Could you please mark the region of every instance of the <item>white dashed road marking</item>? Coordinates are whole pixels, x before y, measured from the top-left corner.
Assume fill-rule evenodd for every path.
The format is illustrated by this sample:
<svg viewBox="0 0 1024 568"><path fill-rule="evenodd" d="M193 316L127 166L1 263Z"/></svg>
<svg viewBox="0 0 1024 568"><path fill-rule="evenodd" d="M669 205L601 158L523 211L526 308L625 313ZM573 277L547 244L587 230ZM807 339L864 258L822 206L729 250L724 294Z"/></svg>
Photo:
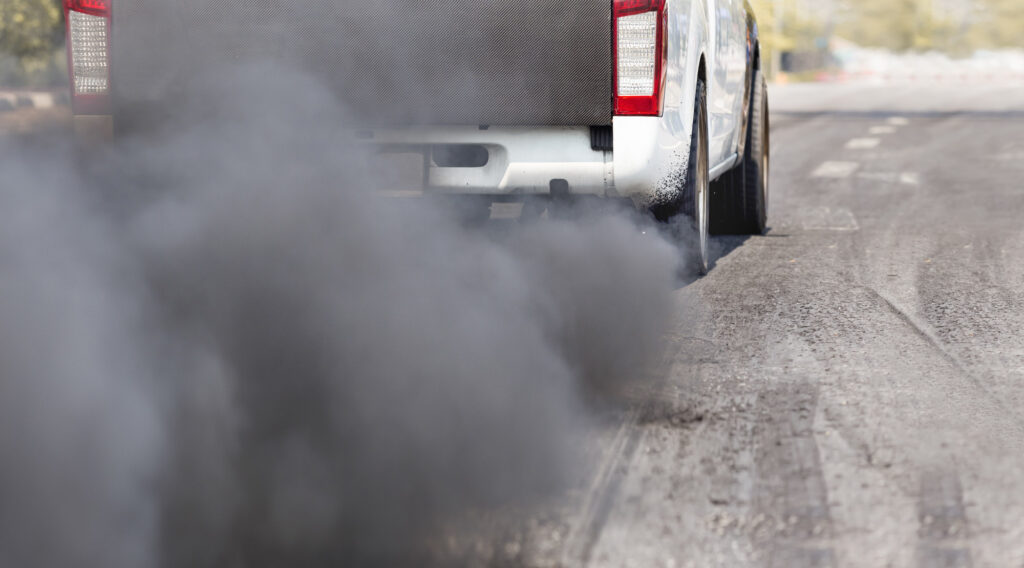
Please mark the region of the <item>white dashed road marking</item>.
<svg viewBox="0 0 1024 568"><path fill-rule="evenodd" d="M893 117L888 120L888 124L895 126L905 126L910 124L909 119L902 117Z"/></svg>
<svg viewBox="0 0 1024 568"><path fill-rule="evenodd" d="M900 183L906 185L912 185L916 186L921 185L921 181L920 174L913 172L904 172L900 174Z"/></svg>
<svg viewBox="0 0 1024 568"><path fill-rule="evenodd" d="M856 172L859 168L860 164L856 162L834 162L830 161L824 163L815 170L810 177L819 178L828 178L839 179L848 178Z"/></svg>
<svg viewBox="0 0 1024 568"><path fill-rule="evenodd" d="M1024 162L1024 151L1009 151L994 155L991 159L998 161L1003 161Z"/></svg>
<svg viewBox="0 0 1024 568"><path fill-rule="evenodd" d="M847 149L872 149L878 147L882 141L878 138L858 138L849 141L846 146Z"/></svg>
<svg viewBox="0 0 1024 568"><path fill-rule="evenodd" d="M896 128L893 126L875 126L870 128L870 134L875 135L882 135L891 134L896 132Z"/></svg>
<svg viewBox="0 0 1024 568"><path fill-rule="evenodd" d="M917 186L921 184L920 174L913 172L903 172L899 173L893 172L859 172L856 177L863 180L885 183Z"/></svg>

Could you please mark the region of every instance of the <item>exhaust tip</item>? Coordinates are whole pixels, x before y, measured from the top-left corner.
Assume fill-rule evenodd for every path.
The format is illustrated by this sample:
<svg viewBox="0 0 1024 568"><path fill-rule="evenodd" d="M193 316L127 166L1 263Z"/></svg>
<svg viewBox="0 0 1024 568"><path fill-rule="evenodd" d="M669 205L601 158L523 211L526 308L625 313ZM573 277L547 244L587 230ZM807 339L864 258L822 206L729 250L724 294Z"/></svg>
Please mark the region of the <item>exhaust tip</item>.
<svg viewBox="0 0 1024 568"><path fill-rule="evenodd" d="M549 183L549 187L552 198L567 198L570 194L570 186L567 180L563 179L552 179Z"/></svg>

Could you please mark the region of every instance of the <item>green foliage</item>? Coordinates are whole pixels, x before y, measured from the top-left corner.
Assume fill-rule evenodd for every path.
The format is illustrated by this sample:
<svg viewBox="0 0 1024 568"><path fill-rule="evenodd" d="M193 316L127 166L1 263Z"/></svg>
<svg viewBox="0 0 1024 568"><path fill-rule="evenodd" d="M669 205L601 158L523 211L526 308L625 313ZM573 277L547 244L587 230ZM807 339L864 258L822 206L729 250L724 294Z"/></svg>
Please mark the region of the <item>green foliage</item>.
<svg viewBox="0 0 1024 568"><path fill-rule="evenodd" d="M889 49L895 51L921 51L936 50L956 55L967 55L979 48L1024 48L1024 0L750 0L756 11L762 28L762 38L767 48L788 51L802 51L815 48L814 43L822 37L838 36L862 46Z"/></svg>
<svg viewBox="0 0 1024 568"><path fill-rule="evenodd" d="M0 0L0 52L19 58L44 58L49 56L58 44L62 41L63 31L61 6L57 0Z"/></svg>
<svg viewBox="0 0 1024 568"><path fill-rule="evenodd" d="M978 9L972 15L972 23L968 37L972 45L982 48L1014 47L1019 48L1024 47L1024 3L1019 0L982 0Z"/></svg>
<svg viewBox="0 0 1024 568"><path fill-rule="evenodd" d="M954 10L933 0L851 0L846 2L845 17L837 26L837 34L863 46L884 48L896 51L926 51L935 50L958 54L969 52L972 48L966 41L965 32L967 23L964 18L970 14L969 5L952 3L960 9Z"/></svg>
<svg viewBox="0 0 1024 568"><path fill-rule="evenodd" d="M15 86L44 86L59 81L62 57L58 51L64 40L63 14L59 0L0 0L0 85Z"/></svg>
<svg viewBox="0 0 1024 568"><path fill-rule="evenodd" d="M832 32L834 10L806 10L806 0L749 0L758 18L761 44L761 56L772 76L779 72L781 62L780 57L783 52L823 55L827 49L828 40ZM820 57L815 60L825 61L825 57Z"/></svg>

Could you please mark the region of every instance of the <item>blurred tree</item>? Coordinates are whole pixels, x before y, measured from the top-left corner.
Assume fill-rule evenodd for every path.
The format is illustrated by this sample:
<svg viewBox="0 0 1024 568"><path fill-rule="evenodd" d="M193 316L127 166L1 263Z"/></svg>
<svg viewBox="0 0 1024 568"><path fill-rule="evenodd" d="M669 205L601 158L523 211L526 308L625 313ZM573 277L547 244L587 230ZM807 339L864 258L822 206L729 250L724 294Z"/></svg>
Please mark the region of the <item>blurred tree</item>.
<svg viewBox="0 0 1024 568"><path fill-rule="evenodd" d="M58 0L0 0L0 51L21 58L36 58L49 57L61 39L63 34L61 5Z"/></svg>
<svg viewBox="0 0 1024 568"><path fill-rule="evenodd" d="M924 51L933 49L950 50L956 38L957 26L951 17L945 14L930 0L848 0L844 11L846 16L836 29L838 34L860 45L889 49L895 51L920 50Z"/></svg>
<svg viewBox="0 0 1024 568"><path fill-rule="evenodd" d="M59 73L55 70L60 64L60 57L54 53L63 42L64 28L60 0L0 0L0 82L18 85L50 83Z"/></svg>
<svg viewBox="0 0 1024 568"><path fill-rule="evenodd" d="M802 53L823 52L827 47L827 38L831 32L831 18L825 16L831 12L831 2L824 10L820 9L823 3L817 3L819 10L807 10L807 0L750 0L758 19L763 60L767 62L771 74L776 75L780 69L781 53Z"/></svg>
<svg viewBox="0 0 1024 568"><path fill-rule="evenodd" d="M1024 48L1024 0L750 0L757 14L761 28L762 48L769 58L773 72L778 69L780 52L806 53L821 49L821 43L837 36L862 46L899 51L939 51L960 56L968 56L977 49Z"/></svg>
<svg viewBox="0 0 1024 568"><path fill-rule="evenodd" d="M967 35L972 46L983 48L1024 48L1024 3L1020 0L980 0L971 16L972 24Z"/></svg>

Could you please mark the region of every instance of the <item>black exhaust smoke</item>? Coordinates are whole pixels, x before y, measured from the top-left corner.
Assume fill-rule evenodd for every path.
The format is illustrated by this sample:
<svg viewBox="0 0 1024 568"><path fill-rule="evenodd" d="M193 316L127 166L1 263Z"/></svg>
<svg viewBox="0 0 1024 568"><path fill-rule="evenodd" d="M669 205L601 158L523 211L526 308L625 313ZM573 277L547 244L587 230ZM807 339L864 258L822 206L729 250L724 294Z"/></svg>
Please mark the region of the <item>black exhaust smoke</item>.
<svg viewBox="0 0 1024 568"><path fill-rule="evenodd" d="M161 130L140 129L90 157L85 177L63 143L26 146L0 141L0 515L0 565L50 567L419 566L436 524L466 512L534 502L558 494L580 465L577 447L592 419L586 394L640 376L669 322L678 251L631 215L591 215L506 228L468 229L430 202L384 200L366 190L378 173L367 169L365 152L344 133L363 116L345 104L345 82L271 59L198 69L168 97L153 84L153 99L172 120ZM148 20L145 6L124 2L115 14L115 39L153 29L152 41L159 46L182 20ZM147 62L154 69L188 70L190 52L166 48ZM288 4L297 15L334 6L314 1ZM434 99L422 98L410 111L418 117L434 113ZM480 100L473 84L462 83L463 100ZM214 1L201 9L230 11L238 7ZM398 84L414 84L420 75L399 75ZM360 78L345 77L358 94Z"/></svg>

